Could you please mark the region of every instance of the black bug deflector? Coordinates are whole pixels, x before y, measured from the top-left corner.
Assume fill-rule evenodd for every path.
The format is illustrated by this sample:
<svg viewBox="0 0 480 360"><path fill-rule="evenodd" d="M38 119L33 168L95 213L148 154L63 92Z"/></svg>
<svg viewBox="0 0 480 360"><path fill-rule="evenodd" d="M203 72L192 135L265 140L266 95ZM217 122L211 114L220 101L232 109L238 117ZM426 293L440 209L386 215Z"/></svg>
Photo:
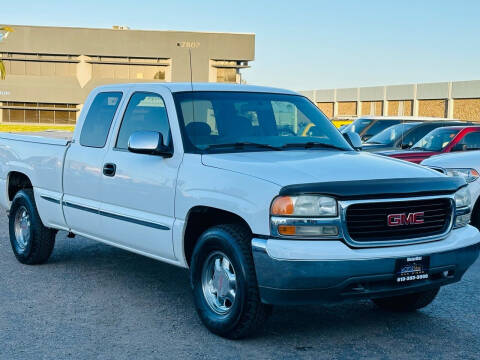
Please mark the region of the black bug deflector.
<svg viewBox="0 0 480 360"><path fill-rule="evenodd" d="M423 178L411 178L381 179L350 181L343 181L310 183L285 186L280 191L280 195L322 194L332 196L340 200L388 198L445 195L454 193L466 184L464 179L459 177L427 177Z"/></svg>

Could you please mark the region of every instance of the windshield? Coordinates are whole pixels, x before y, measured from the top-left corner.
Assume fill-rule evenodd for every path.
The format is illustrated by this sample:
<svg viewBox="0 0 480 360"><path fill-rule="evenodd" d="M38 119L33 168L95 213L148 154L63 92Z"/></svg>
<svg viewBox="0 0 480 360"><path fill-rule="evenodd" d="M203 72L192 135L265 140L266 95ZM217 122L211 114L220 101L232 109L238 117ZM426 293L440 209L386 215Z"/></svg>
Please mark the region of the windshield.
<svg viewBox="0 0 480 360"><path fill-rule="evenodd" d="M377 144L392 145L402 136L406 133L406 131L420 123L403 123L392 126L382 131L368 140L366 143L369 144Z"/></svg>
<svg viewBox="0 0 480 360"><path fill-rule="evenodd" d="M359 134L368 126L372 123L373 120L369 119L364 119L361 118L357 119L346 127L342 129L342 132L346 132L349 131L355 132Z"/></svg>
<svg viewBox="0 0 480 360"><path fill-rule="evenodd" d="M412 148L412 149L428 151L440 151L444 149L453 139L457 135L460 130L459 129L445 128L437 128L429 133L417 142Z"/></svg>
<svg viewBox="0 0 480 360"><path fill-rule="evenodd" d="M252 151L268 151L301 148L315 149L322 148L329 148L352 151L351 147L338 131L316 106L303 96L279 94L243 92L224 92L182 92L173 94L175 101L184 144L185 151L197 153Z"/></svg>

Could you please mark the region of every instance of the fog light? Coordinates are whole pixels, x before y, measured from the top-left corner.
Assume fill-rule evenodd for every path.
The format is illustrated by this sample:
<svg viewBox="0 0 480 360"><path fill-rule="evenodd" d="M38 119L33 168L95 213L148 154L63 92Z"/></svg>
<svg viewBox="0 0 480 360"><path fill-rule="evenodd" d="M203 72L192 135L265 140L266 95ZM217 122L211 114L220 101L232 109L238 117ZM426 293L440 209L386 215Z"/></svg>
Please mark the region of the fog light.
<svg viewBox="0 0 480 360"><path fill-rule="evenodd" d="M455 223L455 227L462 227L467 225L470 223L471 213L466 213L468 214L458 215L456 216Z"/></svg>
<svg viewBox="0 0 480 360"><path fill-rule="evenodd" d="M329 226L295 226L279 225L277 229L279 234L289 236L293 235L311 237L334 236L338 235L338 230L337 226L327 225Z"/></svg>

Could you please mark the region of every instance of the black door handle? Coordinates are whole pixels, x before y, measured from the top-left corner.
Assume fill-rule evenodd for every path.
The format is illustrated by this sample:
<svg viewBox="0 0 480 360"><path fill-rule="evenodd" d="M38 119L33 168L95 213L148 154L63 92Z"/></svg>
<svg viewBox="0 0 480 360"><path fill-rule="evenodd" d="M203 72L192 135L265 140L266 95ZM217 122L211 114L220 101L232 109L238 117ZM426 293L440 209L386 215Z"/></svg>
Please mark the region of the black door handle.
<svg viewBox="0 0 480 360"><path fill-rule="evenodd" d="M112 163L105 163L103 169L103 174L106 176L112 177L115 176L116 170L116 165Z"/></svg>

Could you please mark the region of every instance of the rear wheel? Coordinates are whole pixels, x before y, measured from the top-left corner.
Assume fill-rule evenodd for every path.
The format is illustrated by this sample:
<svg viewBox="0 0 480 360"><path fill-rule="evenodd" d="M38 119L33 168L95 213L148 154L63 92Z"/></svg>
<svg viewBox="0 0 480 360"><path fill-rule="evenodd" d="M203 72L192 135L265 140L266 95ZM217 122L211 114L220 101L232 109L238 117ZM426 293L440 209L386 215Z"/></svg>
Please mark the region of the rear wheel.
<svg viewBox="0 0 480 360"><path fill-rule="evenodd" d="M261 303L260 299L251 249L251 235L244 227L237 225L221 225L210 228L202 234L193 252L191 266L191 281L196 309L204 325L213 333L231 339L236 339L248 336L259 330L271 311L271 306Z"/></svg>
<svg viewBox="0 0 480 360"><path fill-rule="evenodd" d="M18 261L24 264L40 264L46 262L50 256L54 248L56 231L45 227L40 218L35 203L33 191L30 189L25 189L18 192L13 199L9 216L9 232L12 249Z"/></svg>
<svg viewBox="0 0 480 360"><path fill-rule="evenodd" d="M389 311L400 312L412 312L427 306L434 301L439 291L439 287L435 289L411 294L389 297L385 298L371 299L379 307Z"/></svg>

